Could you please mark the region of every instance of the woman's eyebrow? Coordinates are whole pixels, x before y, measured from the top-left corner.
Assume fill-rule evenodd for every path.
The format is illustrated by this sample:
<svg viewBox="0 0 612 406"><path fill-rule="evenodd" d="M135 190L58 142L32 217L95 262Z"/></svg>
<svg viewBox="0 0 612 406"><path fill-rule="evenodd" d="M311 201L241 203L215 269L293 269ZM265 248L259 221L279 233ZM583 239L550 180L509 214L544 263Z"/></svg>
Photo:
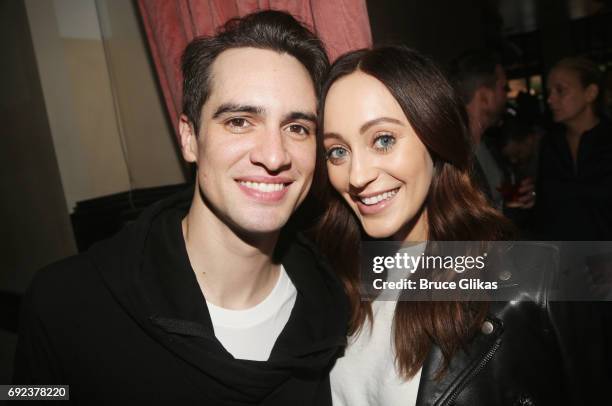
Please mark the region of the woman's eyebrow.
<svg viewBox="0 0 612 406"><path fill-rule="evenodd" d="M368 121L361 126L359 131L361 135L366 132L370 128L375 125L382 123L390 123L399 125L404 126L405 124L400 120L394 118L386 117L381 117ZM344 142L344 138L340 134L332 132L325 132L323 136L324 139L333 138L340 140Z"/></svg>
<svg viewBox="0 0 612 406"><path fill-rule="evenodd" d="M327 132L323 134L324 141L326 139L332 139L330 138L341 140L339 141L345 142L344 138L339 134L337 133L331 132Z"/></svg>
<svg viewBox="0 0 612 406"><path fill-rule="evenodd" d="M366 132L371 127L380 123L386 122L403 126L404 124L403 122L397 119L388 117L381 117L369 121L363 124L360 128L359 132L362 134Z"/></svg>

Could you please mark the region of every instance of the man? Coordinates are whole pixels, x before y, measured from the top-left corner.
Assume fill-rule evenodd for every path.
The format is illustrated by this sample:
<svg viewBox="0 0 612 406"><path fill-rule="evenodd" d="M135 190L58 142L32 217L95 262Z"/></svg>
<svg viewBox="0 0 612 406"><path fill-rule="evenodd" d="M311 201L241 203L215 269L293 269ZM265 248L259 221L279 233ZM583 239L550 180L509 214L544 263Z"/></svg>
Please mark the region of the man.
<svg viewBox="0 0 612 406"><path fill-rule="evenodd" d="M487 51L479 50L466 52L451 63L450 74L456 88L465 104L468 115L470 133L476 148L475 179L494 206L501 210L504 205L503 197L500 192L503 181L503 173L491 152L482 140L483 134L498 122L505 108L506 103L507 81L504 70L495 56ZM519 197L510 204L515 208L530 208L534 205L533 182L526 179L519 187Z"/></svg>
<svg viewBox="0 0 612 406"><path fill-rule="evenodd" d="M23 316L16 360L15 384L69 384L71 400L108 403L124 400L207 405L294 405L331 404L328 371L344 345L348 310L342 287L304 239L293 237L285 225L308 193L314 173L317 93L328 64L321 42L288 14L265 10L228 23L217 37L196 39L187 46L183 58L183 112L179 123L182 157L197 165L195 190L151 206L136 222L111 239L98 244L84 254L56 263L38 274L24 300Z"/></svg>

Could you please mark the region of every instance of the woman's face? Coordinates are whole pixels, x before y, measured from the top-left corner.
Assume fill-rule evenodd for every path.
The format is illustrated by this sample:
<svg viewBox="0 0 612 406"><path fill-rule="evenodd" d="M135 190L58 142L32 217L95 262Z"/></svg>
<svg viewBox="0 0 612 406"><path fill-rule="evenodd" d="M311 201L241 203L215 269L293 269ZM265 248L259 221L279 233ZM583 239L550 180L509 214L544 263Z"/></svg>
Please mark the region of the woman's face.
<svg viewBox="0 0 612 406"><path fill-rule="evenodd" d="M327 168L331 183L352 209L368 235L375 238L394 237L399 240L425 240L427 236L426 210L422 210L432 179L433 163L428 151L411 126L397 101L380 81L360 70L339 79L331 86L326 97L324 115L324 143L327 159Z"/></svg>
<svg viewBox="0 0 612 406"><path fill-rule="evenodd" d="M555 122L568 123L578 118L587 111L595 100L597 95L597 88L593 85L583 87L578 74L572 70L564 68L556 68L551 71L548 78L548 103L551 109L553 116Z"/></svg>

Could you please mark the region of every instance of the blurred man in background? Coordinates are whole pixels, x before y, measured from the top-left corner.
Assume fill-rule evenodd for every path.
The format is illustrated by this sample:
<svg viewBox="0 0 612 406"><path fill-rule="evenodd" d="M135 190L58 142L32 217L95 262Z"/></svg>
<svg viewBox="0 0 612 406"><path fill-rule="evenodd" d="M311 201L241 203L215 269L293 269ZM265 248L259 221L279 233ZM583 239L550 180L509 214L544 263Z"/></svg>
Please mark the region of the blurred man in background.
<svg viewBox="0 0 612 406"><path fill-rule="evenodd" d="M450 68L451 79L465 104L469 120L469 128L475 147L476 160L474 171L474 178L493 206L501 210L504 208L504 197L502 193L504 180L503 172L488 146L483 142L483 134L498 123L506 106L507 81L505 72L498 59L490 52L483 50L473 50L465 53L452 61ZM518 196L511 203L511 207L518 208L533 208L535 198L533 181L525 178L518 187Z"/></svg>

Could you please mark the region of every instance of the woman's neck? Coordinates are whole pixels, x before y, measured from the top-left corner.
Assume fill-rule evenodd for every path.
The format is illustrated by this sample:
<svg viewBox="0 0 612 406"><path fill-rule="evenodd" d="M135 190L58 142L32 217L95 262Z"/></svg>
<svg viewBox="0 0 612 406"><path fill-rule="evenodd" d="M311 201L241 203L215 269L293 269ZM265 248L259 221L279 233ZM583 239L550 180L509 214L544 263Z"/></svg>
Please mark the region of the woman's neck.
<svg viewBox="0 0 612 406"><path fill-rule="evenodd" d="M599 123L599 119L596 115L591 108L587 108L584 112L571 120L565 122L567 129L567 136L571 138L580 137L584 133L589 130L593 128Z"/></svg>

